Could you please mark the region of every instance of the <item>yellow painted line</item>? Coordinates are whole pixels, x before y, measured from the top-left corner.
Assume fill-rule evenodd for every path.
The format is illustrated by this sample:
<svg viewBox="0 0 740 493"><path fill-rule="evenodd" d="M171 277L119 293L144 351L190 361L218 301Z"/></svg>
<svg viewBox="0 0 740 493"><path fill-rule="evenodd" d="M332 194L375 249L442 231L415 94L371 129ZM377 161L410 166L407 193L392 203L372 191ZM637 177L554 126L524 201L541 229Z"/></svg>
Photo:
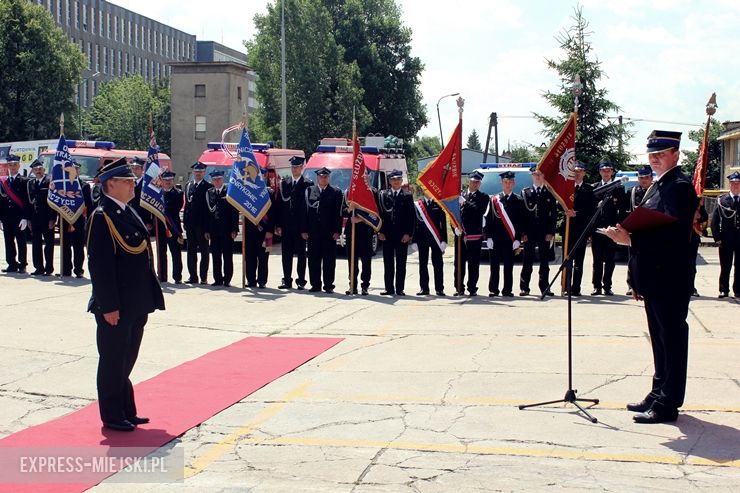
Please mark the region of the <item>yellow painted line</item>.
<svg viewBox="0 0 740 493"><path fill-rule="evenodd" d="M584 450L571 450L552 448L547 450L543 449L520 447L501 447L455 444L396 441L390 442L378 440L343 439L331 438L297 437L259 438L254 437L246 439L244 443L251 443L257 445L284 445L365 448L384 448L398 450L408 450L434 452L485 455L515 456L598 461L646 463L677 465L681 464L706 466L740 467L740 459L720 458L715 459L697 458L691 458L684 460L680 455L670 456L639 454L626 454L595 452Z"/></svg>
<svg viewBox="0 0 740 493"><path fill-rule="evenodd" d="M202 471L212 463L233 448L238 440L254 432L258 426L273 417L294 400L298 397L304 395L310 383L306 382L289 391L281 400L265 408L252 420L244 426L238 429L229 435L209 449L202 455L194 459L190 464L185 467L184 474L184 478L189 478Z"/></svg>

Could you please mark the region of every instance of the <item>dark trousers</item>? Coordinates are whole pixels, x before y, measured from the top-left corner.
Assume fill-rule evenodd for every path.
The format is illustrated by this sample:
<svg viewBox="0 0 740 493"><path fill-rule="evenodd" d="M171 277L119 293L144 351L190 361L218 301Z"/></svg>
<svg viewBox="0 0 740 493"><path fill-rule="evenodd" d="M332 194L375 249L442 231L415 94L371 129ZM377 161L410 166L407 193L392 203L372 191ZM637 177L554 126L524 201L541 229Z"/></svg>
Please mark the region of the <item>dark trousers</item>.
<svg viewBox="0 0 740 493"><path fill-rule="evenodd" d="M64 221L60 224L64 225L63 239L59 242L63 244L62 253L62 261L60 271L63 276L69 276L73 273L78 276L82 276L84 272L85 246L85 232L84 221L78 219L71 232L69 224Z"/></svg>
<svg viewBox="0 0 740 493"><path fill-rule="evenodd" d="M210 248L213 260L213 272L214 280L218 283L230 283L233 276L233 251L234 241L231 237L230 233L223 233L219 234L212 234L210 241ZM201 274L201 281L206 278Z"/></svg>
<svg viewBox="0 0 740 493"><path fill-rule="evenodd" d="M659 406L669 411L676 411L684 402L687 373L688 341L688 325L686 321L690 295L686 294L676 295L673 289L671 292L661 293L657 296L645 297L645 306L654 362L654 372L651 391L647 397L646 401L653 401L653 406Z"/></svg>
<svg viewBox="0 0 740 493"><path fill-rule="evenodd" d="M143 330L148 318L148 314L131 316L122 311L120 320L116 326L109 325L101 314L96 314L97 332L96 336L99 359L97 374L97 386L101 421L106 422L117 422L137 415L133 387L129 378L138 356L143 334Z"/></svg>
<svg viewBox="0 0 740 493"><path fill-rule="evenodd" d="M503 275L504 279L503 284L502 294L507 295L513 294L513 275L514 251L510 242L495 242L493 248L490 252L490 269L489 292L495 294L499 294L499 287L500 267L503 263Z"/></svg>
<svg viewBox="0 0 740 493"><path fill-rule="evenodd" d="M455 253L454 280L456 292L463 293L465 284L466 264L468 277L467 286L468 290L472 293L477 292L477 285L479 277L480 258L482 245L482 240L464 240L460 237L456 237L457 243ZM458 259L458 250L461 250L461 259ZM458 279L458 268L461 269Z"/></svg>
<svg viewBox="0 0 740 493"><path fill-rule="evenodd" d="M568 289L572 286L572 294L580 294L581 290L581 285L583 273L583 266L587 244L585 240L576 250L570 250L568 254L572 253L572 277L570 271L570 267L566 271L566 289ZM571 232L571 244L572 246L579 237L580 233ZM572 278L572 285L571 283L571 276Z"/></svg>
<svg viewBox="0 0 740 493"><path fill-rule="evenodd" d="M351 228L346 232L347 244L347 253L348 263L350 270L354 275L352 280L350 277L351 284L356 292L357 288L358 271L361 263L361 273L360 277L361 283L361 289L367 290L370 284L372 269L372 262L373 252L372 243L373 233L368 234L364 233L357 234L357 240L355 245L354 260L354 268L352 271L351 258L351 251L354 240L350 232ZM356 226L356 229L360 227L365 226Z"/></svg>
<svg viewBox="0 0 740 493"><path fill-rule="evenodd" d="M701 237L692 231L691 239L690 244L689 263L690 263L689 267L691 270L691 283L692 291L696 291L695 284L695 279L697 271L696 267L696 263L697 259L699 246L701 241Z"/></svg>
<svg viewBox="0 0 740 493"><path fill-rule="evenodd" d="M437 244L422 243L418 243L420 286L421 291L428 292L430 279L428 268L428 264L431 250L431 262L433 268L435 291L440 292L444 291L443 261L442 252Z"/></svg>
<svg viewBox="0 0 740 493"><path fill-rule="evenodd" d="M199 272L201 282L206 282L209 265L209 243L204 236L205 231L200 228L186 228L187 240L187 266L190 279L198 279ZM197 255L199 252L201 256L199 266Z"/></svg>
<svg viewBox="0 0 740 493"><path fill-rule="evenodd" d="M247 228L245 248L246 278L248 286L263 285L267 284L268 274L268 267L269 253L263 245L265 238L265 232L260 232L253 228Z"/></svg>
<svg viewBox="0 0 740 493"><path fill-rule="evenodd" d="M323 290L333 290L334 286L336 261L336 242L330 233L310 233L308 241L308 259L309 279L312 289L322 289L322 276L323 278Z"/></svg>
<svg viewBox="0 0 740 493"><path fill-rule="evenodd" d="M719 292L730 292L729 285L730 272L734 264L734 275L732 289L734 295L740 295L740 245L736 246L719 246L720 269L719 286Z"/></svg>
<svg viewBox="0 0 740 493"><path fill-rule="evenodd" d="M27 264L26 231L19 228L18 223L14 220L3 220L3 230L7 263L10 270L26 269Z"/></svg>
<svg viewBox="0 0 740 493"><path fill-rule="evenodd" d="M404 291L408 250L408 243L402 243L400 238L396 239L387 238L383 243L384 282L385 291L389 293L396 293Z"/></svg>
<svg viewBox="0 0 740 493"><path fill-rule="evenodd" d="M604 235L598 234L593 234L592 239L593 269L592 283L595 289L611 289L612 285L612 276L614 271L615 265L616 243Z"/></svg>
<svg viewBox="0 0 740 493"><path fill-rule="evenodd" d="M32 224L32 254L33 264L35 271L51 274L54 270L53 262L55 234L54 227L49 228L48 221L34 221Z"/></svg>
<svg viewBox="0 0 740 493"><path fill-rule="evenodd" d="M539 252L539 257L538 286L542 294L548 288L549 282L549 264L550 242L545 241L544 237L538 241L531 239L523 244L523 263L520 278L520 289L523 291L529 291L530 280L536 255L535 245Z"/></svg>
<svg viewBox="0 0 740 493"><path fill-rule="evenodd" d="M293 257L297 256L296 275L296 284L303 287L306 283L305 275L307 254L306 253L306 241L301 237L299 232L284 232L281 241L281 249L283 273L283 282L288 285L292 285L292 277Z"/></svg>
<svg viewBox="0 0 740 493"><path fill-rule="evenodd" d="M181 281L183 268L182 257L182 245L179 243L178 238L174 233L170 237L166 237L165 229L159 227L159 241L157 246L159 254L158 279L162 282L168 282L168 249L172 257L173 271L173 279L176 281Z"/></svg>

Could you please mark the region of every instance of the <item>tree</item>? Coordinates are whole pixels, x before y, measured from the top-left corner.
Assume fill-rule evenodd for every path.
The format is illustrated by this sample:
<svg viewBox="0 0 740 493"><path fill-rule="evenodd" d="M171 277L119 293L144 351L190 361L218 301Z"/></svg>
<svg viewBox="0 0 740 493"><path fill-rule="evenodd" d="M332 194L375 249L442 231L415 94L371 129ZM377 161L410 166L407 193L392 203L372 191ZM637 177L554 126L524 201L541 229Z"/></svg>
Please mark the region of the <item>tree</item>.
<svg viewBox="0 0 740 493"><path fill-rule="evenodd" d="M511 158L511 162L516 163L539 162L545 150L543 147L536 147L529 144L521 144L515 143L508 152L504 154Z"/></svg>
<svg viewBox="0 0 740 493"><path fill-rule="evenodd" d="M576 76L580 76L583 92L579 99L576 152L577 158L589 166L589 178L596 178L596 165L605 158L619 165L628 163L631 157L626 151L619 152L619 143L627 141L632 136L628 131L631 124L619 125L609 120L609 114L619 112L621 107L607 98L608 90L596 87L599 80L605 76L601 68L601 62L595 57L591 43L587 39L593 33L587 30L589 25L582 13L582 8L579 6L574 9L574 25L562 32L556 38L565 53L565 58L561 60L546 60L547 67L558 71L561 83L558 92L546 91L542 97L561 114L556 117L550 117L535 113L535 118L546 127L540 132L550 139L555 138L562 129L574 107L574 101L571 89Z"/></svg>
<svg viewBox="0 0 740 493"><path fill-rule="evenodd" d="M411 56L412 31L402 23L403 13L395 0L324 0L332 18L337 43L344 47L344 62L349 63L356 62L360 68L361 84L364 91L363 103L372 116L371 131L385 135L395 135L408 139L416 134L428 121L420 90L420 79L424 67L419 58Z"/></svg>
<svg viewBox="0 0 740 493"><path fill-rule="evenodd" d="M147 149L149 142L149 114L152 114L155 136L162 152L169 153L170 147L169 117L170 111L170 92L164 83L156 83L152 86L148 85L140 75L131 75L126 77L103 84L88 113L89 122L85 125L95 139L114 141L119 148L142 150Z"/></svg>
<svg viewBox="0 0 740 493"><path fill-rule="evenodd" d="M719 189L722 182L722 177L720 176L721 164L722 142L716 140L724 130L724 126L717 120L712 117L710 126L708 144L709 151L706 182L705 185L706 189ZM696 151L682 151L683 155L682 164L684 167L682 171L689 177L692 177L698 161L698 150ZM689 131L688 135L689 139L700 144L703 140L705 131L703 125L700 129Z"/></svg>
<svg viewBox="0 0 740 493"><path fill-rule="evenodd" d="M328 11L321 0L286 0L286 67L288 119L287 123L288 145L293 148L312 150L322 136L350 136L354 108L360 132L372 118L362 103L363 91L361 87L359 69L356 63L344 63L344 48L335 41L333 23ZM266 15L255 15L256 35L254 41L245 43L248 53L248 62L258 75L257 95L261 105L250 121L250 129L259 140L280 140L281 130L280 3L268 5Z"/></svg>
<svg viewBox="0 0 740 493"><path fill-rule="evenodd" d="M480 151L482 150L482 148L477 131L474 129L470 134L468 138L467 144L467 148Z"/></svg>
<svg viewBox="0 0 740 493"><path fill-rule="evenodd" d="M63 31L54 22L50 15L43 7L21 0L0 0L0 64L2 71L0 78L0 141L45 139L58 136L59 130L58 120L62 112L67 113L67 122L75 113L75 89L85 62L84 57L77 45L69 42Z"/></svg>

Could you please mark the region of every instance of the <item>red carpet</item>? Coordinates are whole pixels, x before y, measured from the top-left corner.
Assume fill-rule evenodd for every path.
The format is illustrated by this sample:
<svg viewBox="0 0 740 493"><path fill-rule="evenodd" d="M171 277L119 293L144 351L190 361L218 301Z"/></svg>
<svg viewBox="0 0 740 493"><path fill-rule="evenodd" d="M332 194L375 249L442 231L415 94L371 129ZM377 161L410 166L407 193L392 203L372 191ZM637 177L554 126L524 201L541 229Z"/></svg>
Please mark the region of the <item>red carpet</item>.
<svg viewBox="0 0 740 493"><path fill-rule="evenodd" d="M70 447L99 450L100 455L110 454L109 447L139 447L144 449L143 456L157 449L264 386L298 367L340 342L340 338L249 337L168 370L135 386L137 406L141 414L150 418L152 423L140 426L135 432L116 432L101 428L97 402L55 420L20 431L0 440L0 492L39 491L65 492L70 491L83 491L97 484L110 474L102 473L92 476L87 484L3 484L21 466L7 459L14 454L2 449L51 447L59 449ZM95 374L79 376L94 379Z"/></svg>

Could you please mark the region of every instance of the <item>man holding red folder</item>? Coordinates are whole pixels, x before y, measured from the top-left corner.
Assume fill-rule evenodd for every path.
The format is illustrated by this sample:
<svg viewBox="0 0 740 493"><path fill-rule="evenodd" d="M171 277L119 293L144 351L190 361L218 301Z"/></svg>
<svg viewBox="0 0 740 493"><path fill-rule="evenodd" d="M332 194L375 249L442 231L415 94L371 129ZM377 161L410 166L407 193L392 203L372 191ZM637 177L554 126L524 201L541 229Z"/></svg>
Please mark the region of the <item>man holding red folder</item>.
<svg viewBox="0 0 740 493"><path fill-rule="evenodd" d="M697 209L698 200L692 182L677 168L681 133L655 130L648 138L647 150L650 166L656 174L656 180L646 193L640 206L620 224L600 231L616 242L630 246L629 276L635 299L644 299L655 367L651 390L641 402L628 404L627 409L638 413L632 418L638 423L658 423L675 421L684 399L686 382L688 347L688 307L692 289L690 263L690 240L694 214ZM632 216L639 216L641 221L635 221Z"/></svg>

